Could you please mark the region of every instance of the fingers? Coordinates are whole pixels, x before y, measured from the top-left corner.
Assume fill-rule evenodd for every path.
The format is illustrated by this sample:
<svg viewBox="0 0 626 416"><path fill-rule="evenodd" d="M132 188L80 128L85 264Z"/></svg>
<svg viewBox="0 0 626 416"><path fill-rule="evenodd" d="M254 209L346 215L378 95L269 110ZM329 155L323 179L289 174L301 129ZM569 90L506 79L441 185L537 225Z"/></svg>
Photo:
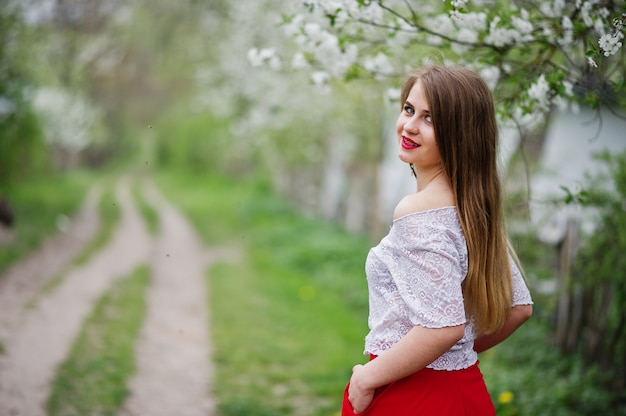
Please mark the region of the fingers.
<svg viewBox="0 0 626 416"><path fill-rule="evenodd" d="M353 409L354 413L357 414L363 413L369 406L371 403L372 399L368 397L364 398L361 398L357 400L350 400L350 397L349 399Z"/></svg>
<svg viewBox="0 0 626 416"><path fill-rule="evenodd" d="M352 407L355 414L358 414L363 412L368 408L372 401L374 395L374 391L362 391L352 385L350 385L348 389L348 399Z"/></svg>

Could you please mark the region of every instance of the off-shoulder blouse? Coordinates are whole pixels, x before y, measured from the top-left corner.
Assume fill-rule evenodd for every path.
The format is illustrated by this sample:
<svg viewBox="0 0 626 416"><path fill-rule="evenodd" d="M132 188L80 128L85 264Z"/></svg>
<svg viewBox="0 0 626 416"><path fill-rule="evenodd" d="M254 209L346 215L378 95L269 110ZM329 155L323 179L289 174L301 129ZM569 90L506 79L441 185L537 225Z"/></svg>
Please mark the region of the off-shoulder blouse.
<svg viewBox="0 0 626 416"><path fill-rule="evenodd" d="M380 355L396 343L416 325L431 328L440 328L465 324L465 335L451 349L427 366L436 370L456 370L469 367L477 361L477 354L473 348L475 334L471 317L466 317L461 286L468 270L468 258L466 242L454 205L410 214L394 220L389 232L369 253L366 262L366 274L368 283L370 312L368 322L370 330L365 339L365 354ZM513 285L513 306L532 304L530 293L515 263L511 258Z"/></svg>

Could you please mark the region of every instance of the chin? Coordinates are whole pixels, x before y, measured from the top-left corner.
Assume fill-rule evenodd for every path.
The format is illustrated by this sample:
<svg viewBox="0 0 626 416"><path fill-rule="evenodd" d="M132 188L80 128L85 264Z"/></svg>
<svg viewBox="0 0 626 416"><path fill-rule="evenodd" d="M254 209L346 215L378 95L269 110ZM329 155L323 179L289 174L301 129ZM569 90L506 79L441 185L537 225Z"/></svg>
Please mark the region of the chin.
<svg viewBox="0 0 626 416"><path fill-rule="evenodd" d="M413 163L409 160L407 160L408 158L401 152L400 154L399 152L398 158L403 162L408 164Z"/></svg>

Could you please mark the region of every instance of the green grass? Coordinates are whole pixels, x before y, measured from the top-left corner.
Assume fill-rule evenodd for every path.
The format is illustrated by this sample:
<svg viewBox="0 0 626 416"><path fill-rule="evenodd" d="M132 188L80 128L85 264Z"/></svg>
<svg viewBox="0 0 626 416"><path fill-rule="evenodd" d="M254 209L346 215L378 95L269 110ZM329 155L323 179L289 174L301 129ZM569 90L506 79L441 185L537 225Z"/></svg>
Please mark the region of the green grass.
<svg viewBox="0 0 626 416"><path fill-rule="evenodd" d="M339 410L341 391L349 377L352 364L364 361L361 351L364 332L363 321L359 322L342 304L341 299L336 293L313 284L310 277L272 264L256 265L248 264L238 265L221 264L212 271L210 277L213 337L218 372L216 384L222 415L238 414L232 410L247 404L249 408L245 414L262 408L269 414L304 414L329 415Z"/></svg>
<svg viewBox="0 0 626 416"><path fill-rule="evenodd" d="M82 171L76 171L50 179L50 178L22 182L0 190L0 194L8 199L15 214L15 222L13 226L13 239L11 243L0 247L0 276L7 267L39 246L45 238L59 231L58 227L60 222L76 213L80 207L86 193L94 178L93 174Z"/></svg>
<svg viewBox="0 0 626 416"><path fill-rule="evenodd" d="M180 173L164 172L158 178L158 183L171 202L184 210L195 227L208 245L217 244L221 245L228 244L245 245L250 232L240 221L247 220L246 210L251 210L250 201L254 193L264 194L270 192L261 185L253 189L249 186L210 176L203 176Z"/></svg>
<svg viewBox="0 0 626 416"><path fill-rule="evenodd" d="M126 382L135 369L134 356L134 343L145 315L145 292L149 282L149 270L145 266L138 269L130 276L117 282L97 303L85 323L65 362L60 366L53 384L46 406L49 416L96 415L115 415L129 393Z"/></svg>
<svg viewBox="0 0 626 416"><path fill-rule="evenodd" d="M147 226L149 233L153 236L157 234L159 227L159 217L158 213L153 206L148 203L141 189L141 185L137 184L133 188L133 195L138 207L141 214Z"/></svg>
<svg viewBox="0 0 626 416"><path fill-rule="evenodd" d="M564 357L559 354L558 349L546 342L551 338L544 321L532 318L503 343L480 355L480 365L499 416L515 415L520 416L574 416L601 415L622 416L626 415L626 409L616 409L611 407L611 393L601 388L606 377L598 371L584 366L581 358L576 356ZM499 400L501 393L512 392L512 400L505 404Z"/></svg>
<svg viewBox="0 0 626 416"><path fill-rule="evenodd" d="M84 264L92 255L100 250L110 241L116 226L121 218L121 213L112 184L108 184L105 189L99 203L98 209L101 223L100 228L97 234L93 239L80 253L73 261L73 266L79 266Z"/></svg>

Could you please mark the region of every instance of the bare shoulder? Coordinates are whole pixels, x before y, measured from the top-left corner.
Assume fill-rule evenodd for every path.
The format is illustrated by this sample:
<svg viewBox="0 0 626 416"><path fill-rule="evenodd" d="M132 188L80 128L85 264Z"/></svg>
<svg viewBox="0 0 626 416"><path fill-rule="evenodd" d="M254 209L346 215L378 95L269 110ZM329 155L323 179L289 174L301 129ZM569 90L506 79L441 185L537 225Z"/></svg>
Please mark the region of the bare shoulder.
<svg viewBox="0 0 626 416"><path fill-rule="evenodd" d="M446 193L418 192L406 196L398 203L394 211L393 219L397 219L414 213L455 205L453 195Z"/></svg>

